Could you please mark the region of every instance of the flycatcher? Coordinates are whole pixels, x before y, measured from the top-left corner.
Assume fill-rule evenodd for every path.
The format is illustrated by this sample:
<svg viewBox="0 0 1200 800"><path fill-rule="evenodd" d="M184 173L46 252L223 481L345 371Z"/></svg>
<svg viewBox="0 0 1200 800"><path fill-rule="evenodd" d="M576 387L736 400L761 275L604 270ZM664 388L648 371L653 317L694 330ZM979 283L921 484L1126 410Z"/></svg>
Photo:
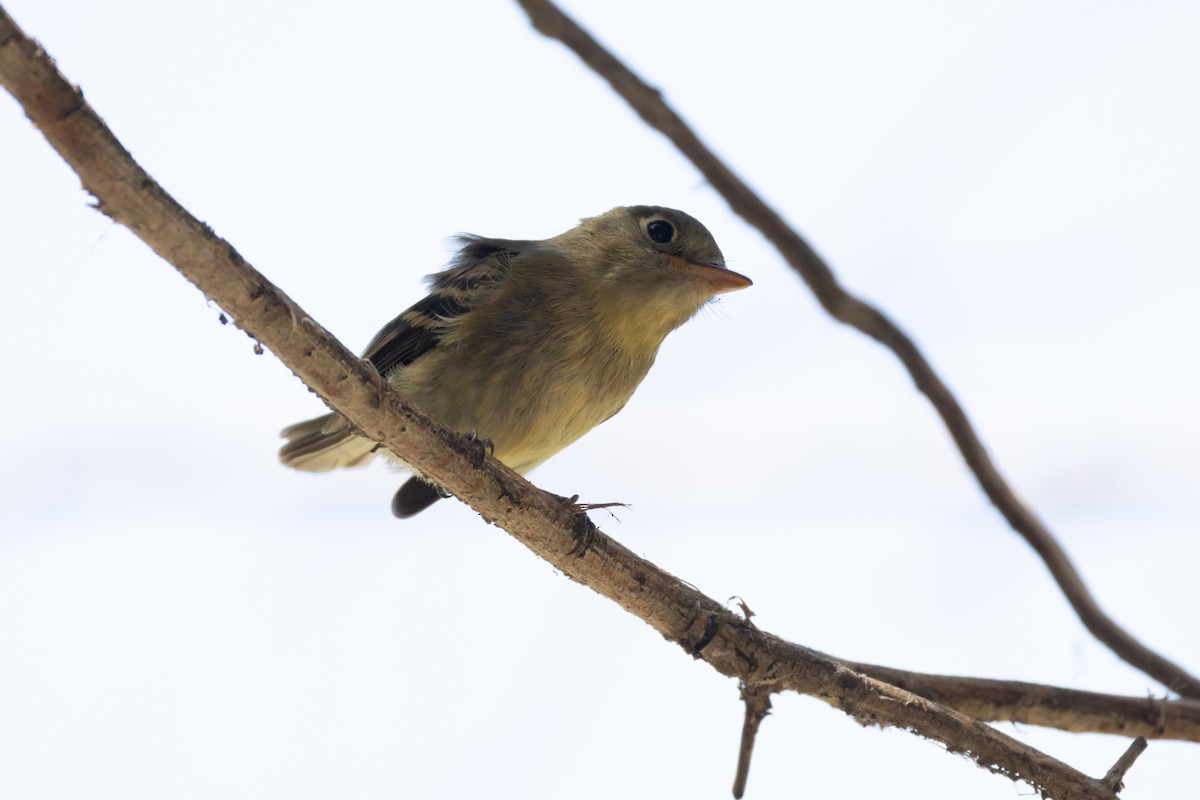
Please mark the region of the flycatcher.
<svg viewBox="0 0 1200 800"><path fill-rule="evenodd" d="M466 235L459 237L461 248L446 270L430 276L431 293L387 324L367 346L364 356L394 387L451 428L491 441L497 459L524 475L622 409L651 368L663 339L716 295L750 286L750 279L726 268L722 253L706 227L682 211L652 206L617 207L547 240L505 240ZM402 460L353 432L343 416L329 414L285 428L280 458L285 465L311 473L366 465L377 453L411 470ZM391 507L403 519L424 510L443 495L417 473L397 491Z"/></svg>

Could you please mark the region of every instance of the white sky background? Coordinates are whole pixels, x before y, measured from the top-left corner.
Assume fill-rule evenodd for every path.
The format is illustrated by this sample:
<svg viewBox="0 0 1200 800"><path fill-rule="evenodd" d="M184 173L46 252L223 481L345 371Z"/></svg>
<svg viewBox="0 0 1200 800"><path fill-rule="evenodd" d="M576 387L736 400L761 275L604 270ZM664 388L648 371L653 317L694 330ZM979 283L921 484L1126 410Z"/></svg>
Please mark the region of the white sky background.
<svg viewBox="0 0 1200 800"><path fill-rule="evenodd" d="M254 356L251 342L132 235L90 209L76 179L5 94L0 99L0 220L6 427L0 478L0 797L21 798L728 797L742 718L736 687L609 602L565 579L455 501L401 524L388 511L399 477L381 467L313 478L277 466L277 430L324 408L272 355ZM138 160L179 199L354 350L423 292L421 278L442 266L453 232L543 238L619 203L679 206L703 220L753 288L727 297L669 338L652 373L626 410L532 476L541 487L633 507L597 522L619 540L715 597L744 596L764 629L837 655L927 671L1021 679L1138 696L1161 688L1107 653L1081 628L1033 554L983 499L933 412L886 350L828 319L772 249L732 214L690 166L563 49L534 33L513 3L68 2L5 0L10 14L45 45ZM1107 610L1151 645L1200 672L1198 339L1200 179L1200 6L1184 3L656 3L573 2L568 9L644 76L829 259L846 285L880 304L914 336L962 399L1006 474L1061 538ZM748 790L751 797L1014 798L1029 792L903 732L865 730L822 703L784 695L760 734ZM1154 742L1130 775L1125 800L1167 797L1196 782L1197 746ZM1103 774L1126 741L1000 726L1091 774Z"/></svg>

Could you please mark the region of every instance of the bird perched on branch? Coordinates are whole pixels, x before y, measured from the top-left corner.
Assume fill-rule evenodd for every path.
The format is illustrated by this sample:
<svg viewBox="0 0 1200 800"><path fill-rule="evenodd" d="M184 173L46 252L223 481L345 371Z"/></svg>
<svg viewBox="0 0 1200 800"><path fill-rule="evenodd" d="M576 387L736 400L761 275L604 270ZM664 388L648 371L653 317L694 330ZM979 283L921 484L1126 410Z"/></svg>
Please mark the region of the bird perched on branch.
<svg viewBox="0 0 1200 800"><path fill-rule="evenodd" d="M649 370L664 339L716 295L750 286L751 280L724 267L723 255L706 227L682 211L650 206L617 207L551 239L526 241L460 236L461 248L446 270L430 276L432 292L389 323L372 340L363 354L392 385L450 427L489 440L497 459L524 475L622 409ZM376 455L377 444L355 434L342 416L330 414L286 427L280 459L287 466L312 473L365 465ZM395 493L392 512L401 519L419 513L442 496L440 489L416 474ZM411 469L393 454L381 451L388 459Z"/></svg>

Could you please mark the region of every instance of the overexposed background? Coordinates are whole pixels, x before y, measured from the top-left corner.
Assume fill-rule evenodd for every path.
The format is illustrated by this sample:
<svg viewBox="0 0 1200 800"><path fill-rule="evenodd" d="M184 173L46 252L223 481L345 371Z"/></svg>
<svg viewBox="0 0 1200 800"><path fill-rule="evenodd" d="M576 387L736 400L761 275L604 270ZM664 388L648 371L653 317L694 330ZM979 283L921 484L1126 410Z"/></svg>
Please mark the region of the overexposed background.
<svg viewBox="0 0 1200 800"><path fill-rule="evenodd" d="M6 95L0 96L0 214L6 426L0 477L0 797L21 798L728 797L743 714L736 687L600 597L570 582L453 500L403 524L388 513L398 476L381 467L317 477L286 471L276 463L277 430L324 408L272 355L254 356L250 341L133 236L90 208L77 180ZM886 350L828 319L773 251L726 208L692 168L561 47L540 38L512 2L375 3L5 0L4 7L54 56L138 160L179 199L354 350L422 292L421 278L446 262L451 233L544 238L619 203L679 206L704 221L753 289L727 296L669 339L652 374L624 412L532 475L546 489L633 507L597 521L621 541L715 597L743 596L768 631L836 655L920 670L1019 679L1134 695L1162 692L1083 632L1039 562L983 499L931 409ZM848 287L883 305L917 339L963 401L1006 475L1060 536L1107 610L1155 648L1200 671L1198 305L1200 301L1199 6L1182 3L707 3L578 0L565 7L642 74L829 259ZM1015 798L1029 792L903 732L866 730L819 702L788 694L762 729L748 786L751 797ZM1168 797L1195 783L1198 746L1154 742L1129 776L1126 800ZM1127 742L1001 726L1090 774L1103 774Z"/></svg>

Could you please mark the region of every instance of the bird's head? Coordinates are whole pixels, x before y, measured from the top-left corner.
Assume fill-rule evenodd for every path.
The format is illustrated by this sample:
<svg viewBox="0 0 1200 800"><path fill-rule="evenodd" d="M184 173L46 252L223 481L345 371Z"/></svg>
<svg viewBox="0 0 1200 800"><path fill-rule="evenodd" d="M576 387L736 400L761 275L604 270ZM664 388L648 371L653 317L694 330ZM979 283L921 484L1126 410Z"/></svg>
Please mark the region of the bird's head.
<svg viewBox="0 0 1200 800"><path fill-rule="evenodd" d="M595 305L599 316L622 330L622 335L653 342L655 348L669 332L687 320L714 296L751 286L751 279L726 268L723 255L710 232L698 220L679 210L654 206L617 207L601 215L582 220L580 225L558 238L564 247L577 255L575 267L583 271L576 276Z"/></svg>

